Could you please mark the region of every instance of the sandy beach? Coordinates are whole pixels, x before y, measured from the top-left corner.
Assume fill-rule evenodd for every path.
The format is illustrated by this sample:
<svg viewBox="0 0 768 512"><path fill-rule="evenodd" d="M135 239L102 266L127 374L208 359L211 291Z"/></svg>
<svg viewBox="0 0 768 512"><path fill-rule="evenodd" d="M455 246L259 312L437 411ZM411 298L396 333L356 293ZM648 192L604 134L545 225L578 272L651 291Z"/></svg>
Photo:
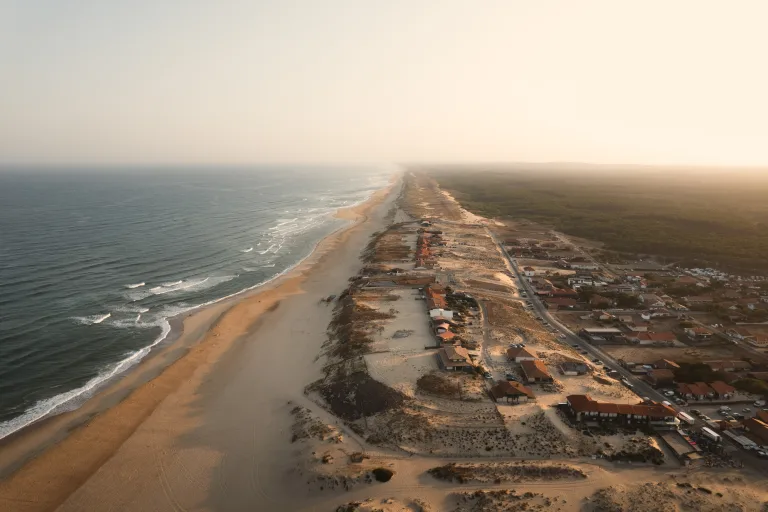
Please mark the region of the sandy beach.
<svg viewBox="0 0 768 512"><path fill-rule="evenodd" d="M360 268L359 255L370 235L385 224L385 217L399 191L398 181L360 205L339 211L338 216L352 221L351 225L325 238L308 258L290 272L252 294L203 309L183 320L183 334L172 345L74 412L63 414L10 438L0 446L0 470L5 478L0 484L0 509L23 511L62 510L226 510L241 502L270 511L270 475L275 475L290 428L290 416L281 412L289 400L302 401L304 386L320 376L316 361L333 308L320 299L343 291L348 277Z"/></svg>

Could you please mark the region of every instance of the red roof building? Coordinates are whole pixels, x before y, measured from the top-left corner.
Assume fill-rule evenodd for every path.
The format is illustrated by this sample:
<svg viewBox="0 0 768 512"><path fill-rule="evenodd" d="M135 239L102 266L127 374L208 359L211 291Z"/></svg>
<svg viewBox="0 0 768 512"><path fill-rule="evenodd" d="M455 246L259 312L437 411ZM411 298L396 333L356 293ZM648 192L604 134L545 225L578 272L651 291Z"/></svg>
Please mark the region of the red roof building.
<svg viewBox="0 0 768 512"><path fill-rule="evenodd" d="M673 425L677 423L675 410L665 405L654 402L638 404L627 404L600 402L594 400L588 395L569 395L566 400L571 413L579 420L638 422Z"/></svg>

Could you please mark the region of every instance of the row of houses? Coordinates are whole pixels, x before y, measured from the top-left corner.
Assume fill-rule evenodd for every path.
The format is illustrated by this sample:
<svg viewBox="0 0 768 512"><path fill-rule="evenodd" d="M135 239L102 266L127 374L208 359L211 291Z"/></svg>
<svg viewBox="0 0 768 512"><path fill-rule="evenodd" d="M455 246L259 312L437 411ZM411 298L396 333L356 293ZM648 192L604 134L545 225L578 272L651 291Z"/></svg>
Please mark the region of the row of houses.
<svg viewBox="0 0 768 512"><path fill-rule="evenodd" d="M442 246L446 245L442 237L442 231L438 230L429 230L419 229L417 240L417 244L415 258L415 268L431 269L435 267L436 263L436 258L432 248L434 246Z"/></svg>
<svg viewBox="0 0 768 512"><path fill-rule="evenodd" d="M717 381L709 383L700 382L692 383L679 383L677 386L677 391L679 395L688 400L695 399L695 400L714 399L728 399L732 397L736 391L734 387L722 381Z"/></svg>
<svg viewBox="0 0 768 512"><path fill-rule="evenodd" d="M588 395L568 395L566 399L567 411L578 421L605 421L626 424L647 424L656 426L673 427L679 423L675 410L668 406L652 401L648 401L638 404L625 404L596 401Z"/></svg>

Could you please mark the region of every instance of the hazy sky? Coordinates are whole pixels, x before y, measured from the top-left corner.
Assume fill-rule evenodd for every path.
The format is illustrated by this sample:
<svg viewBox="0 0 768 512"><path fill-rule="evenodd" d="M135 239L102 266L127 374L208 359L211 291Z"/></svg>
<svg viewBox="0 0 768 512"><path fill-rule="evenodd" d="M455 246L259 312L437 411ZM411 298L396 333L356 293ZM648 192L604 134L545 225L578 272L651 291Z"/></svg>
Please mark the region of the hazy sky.
<svg viewBox="0 0 768 512"><path fill-rule="evenodd" d="M580 161L606 163L768 164L768 2L690 0L638 1L327 0L290 1L136 0L0 0L0 163L201 163L412 161Z"/></svg>

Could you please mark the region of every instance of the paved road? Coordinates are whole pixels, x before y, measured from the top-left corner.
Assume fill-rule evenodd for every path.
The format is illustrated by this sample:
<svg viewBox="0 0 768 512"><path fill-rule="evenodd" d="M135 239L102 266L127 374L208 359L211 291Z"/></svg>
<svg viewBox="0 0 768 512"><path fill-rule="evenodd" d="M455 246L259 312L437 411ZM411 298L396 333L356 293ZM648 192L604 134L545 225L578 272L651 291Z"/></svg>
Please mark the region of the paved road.
<svg viewBox="0 0 768 512"><path fill-rule="evenodd" d="M565 336L565 340L572 345L576 345L587 352L593 358L600 359L607 368L615 370L625 379L632 384L634 392L642 397L647 397L657 401L668 400L662 394L618 364L613 358L598 348L588 343L553 316L535 296L535 292L530 284L520 273L516 262L507 253L502 244L491 230L486 228L489 235L495 241L505 258L510 268L523 288L529 296L536 314L548 322L558 331Z"/></svg>

